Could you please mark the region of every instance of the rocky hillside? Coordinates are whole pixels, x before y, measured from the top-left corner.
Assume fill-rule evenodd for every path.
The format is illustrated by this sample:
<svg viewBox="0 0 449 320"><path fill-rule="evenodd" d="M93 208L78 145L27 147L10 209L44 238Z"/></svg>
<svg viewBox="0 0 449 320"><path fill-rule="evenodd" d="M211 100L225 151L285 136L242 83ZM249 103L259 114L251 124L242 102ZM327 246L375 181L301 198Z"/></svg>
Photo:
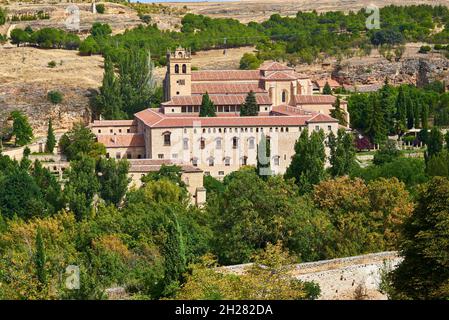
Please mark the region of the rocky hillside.
<svg viewBox="0 0 449 320"><path fill-rule="evenodd" d="M34 129L36 135L45 134L48 118L52 117L56 130L65 130L71 128L73 122L89 120L89 111L88 106L89 96L92 89L97 89L101 83L103 72L103 60L101 56L92 56L88 57L78 56L77 51L59 50L44 50L33 48L19 47L5 48L0 45L0 125L4 121L12 110L22 110L27 114ZM59 90L64 96L62 103L53 106L47 99L47 93L52 90ZM52 69L48 65L52 60L57 65Z"/></svg>

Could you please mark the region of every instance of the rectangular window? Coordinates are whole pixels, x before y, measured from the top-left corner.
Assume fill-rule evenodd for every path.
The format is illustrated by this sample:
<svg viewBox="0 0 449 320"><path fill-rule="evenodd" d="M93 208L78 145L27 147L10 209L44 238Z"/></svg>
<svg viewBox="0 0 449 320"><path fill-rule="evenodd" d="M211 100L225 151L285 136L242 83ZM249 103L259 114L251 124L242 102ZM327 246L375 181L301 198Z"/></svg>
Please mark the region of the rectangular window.
<svg viewBox="0 0 449 320"><path fill-rule="evenodd" d="M225 165L226 166L230 166L230 159L231 158L227 157L224 159Z"/></svg>
<svg viewBox="0 0 449 320"><path fill-rule="evenodd" d="M249 139L249 149L254 149L255 148L255 144L254 139Z"/></svg>
<svg viewBox="0 0 449 320"><path fill-rule="evenodd" d="M163 159L164 157L164 155L162 154L158 154L158 158L160 159Z"/></svg>
<svg viewBox="0 0 449 320"><path fill-rule="evenodd" d="M210 158L208 162L209 162L209 166L214 166L214 159L212 158Z"/></svg>
<svg viewBox="0 0 449 320"><path fill-rule="evenodd" d="M203 138L200 142L200 147L201 149L205 149L205 141Z"/></svg>
<svg viewBox="0 0 449 320"><path fill-rule="evenodd" d="M315 126L315 130L318 131L320 130L320 128L317 124L317 126Z"/></svg>
<svg viewBox="0 0 449 320"><path fill-rule="evenodd" d="M198 166L198 160L196 159L192 159L192 164L195 168L196 167Z"/></svg>
<svg viewBox="0 0 449 320"><path fill-rule="evenodd" d="M183 144L183 148L184 150L188 150L189 146L188 145L188 140L186 139L184 139Z"/></svg>
<svg viewBox="0 0 449 320"><path fill-rule="evenodd" d="M164 146L169 146L171 145L171 141L170 137L171 135L167 133L168 134L164 134Z"/></svg>
<svg viewBox="0 0 449 320"><path fill-rule="evenodd" d="M116 159L120 159L121 158L121 154L122 153L118 152L116 154Z"/></svg>
<svg viewBox="0 0 449 320"><path fill-rule="evenodd" d="M218 175L224 175L224 171L220 171L219 170Z"/></svg>
<svg viewBox="0 0 449 320"><path fill-rule="evenodd" d="M275 157L274 160L274 164L275 166L279 166L279 157Z"/></svg>
<svg viewBox="0 0 449 320"><path fill-rule="evenodd" d="M131 153L127 153L127 159L131 159L132 157Z"/></svg>
<svg viewBox="0 0 449 320"><path fill-rule="evenodd" d="M332 126L330 124L328 127L328 131L331 131L332 130Z"/></svg>

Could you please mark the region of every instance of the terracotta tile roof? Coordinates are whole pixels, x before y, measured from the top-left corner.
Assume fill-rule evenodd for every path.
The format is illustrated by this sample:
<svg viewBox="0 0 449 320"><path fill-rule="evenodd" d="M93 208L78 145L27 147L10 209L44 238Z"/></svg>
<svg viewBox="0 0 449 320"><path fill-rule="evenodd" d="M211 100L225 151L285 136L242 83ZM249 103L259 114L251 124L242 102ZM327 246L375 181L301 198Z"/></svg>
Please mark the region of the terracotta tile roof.
<svg viewBox="0 0 449 320"><path fill-rule="evenodd" d="M326 82L328 82L328 83L331 88L340 87L342 86L335 80L333 79L320 79L315 81L316 83L320 88L325 86Z"/></svg>
<svg viewBox="0 0 449 320"><path fill-rule="evenodd" d="M151 109L146 109L135 116L137 117L150 127L155 128L172 128L200 126L207 127L224 127L261 126L303 126L315 115L301 115L301 114L293 116L265 116L243 117L238 116L234 117L174 117L172 116L168 117L161 114L161 118L153 122L152 120L158 118L151 114L157 112ZM333 118L331 122L335 122Z"/></svg>
<svg viewBox="0 0 449 320"><path fill-rule="evenodd" d="M309 120L307 121L310 123L314 123L331 122L338 122L338 120L331 117L327 115L320 113L314 116Z"/></svg>
<svg viewBox="0 0 449 320"><path fill-rule="evenodd" d="M307 111L305 111L298 107L287 105L280 105L272 107L272 113L276 114L285 115L294 115L292 116L299 115L311 115L314 113Z"/></svg>
<svg viewBox="0 0 449 320"><path fill-rule="evenodd" d="M269 80L285 80L289 81L296 80L297 78L295 75L287 73L288 72L279 71L275 71L277 72L274 72L265 77L264 79Z"/></svg>
<svg viewBox="0 0 449 320"><path fill-rule="evenodd" d="M199 172L199 173L203 172L201 169L188 164L176 162L172 160L166 159L161 160L159 159L127 159L130 164L129 173L145 173L159 171L162 165L176 165L180 166L183 172Z"/></svg>
<svg viewBox="0 0 449 320"><path fill-rule="evenodd" d="M94 122L90 124L90 127L101 127L120 126L129 126L136 125L134 118L133 120L94 120Z"/></svg>
<svg viewBox="0 0 449 320"><path fill-rule="evenodd" d="M145 145L144 138L143 134L131 134L109 135L104 135L100 134L102 135L97 135L97 140L108 148L134 147L144 147Z"/></svg>
<svg viewBox="0 0 449 320"><path fill-rule="evenodd" d="M259 69L265 71L273 71L292 70L294 69L278 62L274 61L272 62L266 61L261 65Z"/></svg>
<svg viewBox="0 0 449 320"><path fill-rule="evenodd" d="M208 70L206 71L193 71L191 77L191 81L212 81L233 80L256 80L260 79L260 70Z"/></svg>
<svg viewBox="0 0 449 320"><path fill-rule="evenodd" d="M296 104L300 105L307 104L332 104L335 102L336 98L335 96L329 95L297 95L296 94L295 99ZM346 101L342 100L340 100L341 104L346 104Z"/></svg>
<svg viewBox="0 0 449 320"><path fill-rule="evenodd" d="M216 106L225 105L239 105L243 104L247 95L245 94L229 94L231 95L223 94L218 94L214 95L210 95L210 98ZM162 103L162 106L201 106L202 96L200 95L195 95L193 96L174 96L170 101ZM256 102L260 105L272 105L271 99L268 94L256 94Z"/></svg>
<svg viewBox="0 0 449 320"><path fill-rule="evenodd" d="M191 86L192 94L203 94L207 92L210 94L224 94L228 93L230 94L243 93L247 93L251 91L256 93L267 92L257 84L237 83L193 83Z"/></svg>

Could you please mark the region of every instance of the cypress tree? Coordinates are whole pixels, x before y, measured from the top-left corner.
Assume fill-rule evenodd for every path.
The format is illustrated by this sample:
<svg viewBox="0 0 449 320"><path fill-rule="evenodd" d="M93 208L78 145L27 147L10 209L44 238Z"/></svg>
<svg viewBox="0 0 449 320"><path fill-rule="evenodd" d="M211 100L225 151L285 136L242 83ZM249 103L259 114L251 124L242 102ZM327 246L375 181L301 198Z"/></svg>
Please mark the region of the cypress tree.
<svg viewBox="0 0 449 320"><path fill-rule="evenodd" d="M45 148L46 152L53 153L55 145L56 145L56 139L52 126L52 122L51 117L48 122L48 126L46 143Z"/></svg>
<svg viewBox="0 0 449 320"><path fill-rule="evenodd" d="M334 118L338 120L340 125L347 126L346 116L345 112L341 109L340 103L340 99L337 95L337 97L333 105L333 109L331 110L330 115Z"/></svg>
<svg viewBox="0 0 449 320"><path fill-rule="evenodd" d="M428 104L424 103L422 106L421 111L421 126L423 129L427 129L428 128L428 124L429 108Z"/></svg>
<svg viewBox="0 0 449 320"><path fill-rule="evenodd" d="M433 127L429 135L427 145L427 150L425 154L426 161L443 150L443 136L441 132L437 127Z"/></svg>
<svg viewBox="0 0 449 320"><path fill-rule="evenodd" d="M407 118L406 99L404 90L402 86L399 87L399 92L396 101L396 132L401 135L401 134L405 132L407 127Z"/></svg>
<svg viewBox="0 0 449 320"><path fill-rule="evenodd" d="M38 228L37 231L35 245L36 250L34 259L36 270L36 274L39 281L42 286L45 286L47 281L47 276L45 264L46 264L46 256L45 249L42 236L42 232L40 228Z"/></svg>
<svg viewBox="0 0 449 320"><path fill-rule="evenodd" d="M332 94L332 90L328 82L326 80L326 82L323 88L323 94L326 95L330 95Z"/></svg>
<svg viewBox="0 0 449 320"><path fill-rule="evenodd" d="M414 102L414 127L419 129L420 125L422 105L422 102L418 97Z"/></svg>
<svg viewBox="0 0 449 320"><path fill-rule="evenodd" d="M185 270L186 264L185 246L183 240L182 232L175 214L170 211L170 216L172 216L167 226L166 233L167 231L167 238L163 247L163 252L165 260L164 290L163 294L167 296L172 295L179 285L180 278Z"/></svg>
<svg viewBox="0 0 449 320"><path fill-rule="evenodd" d="M215 117L216 115L215 106L211 100L207 92L202 96L202 101L199 116L202 117Z"/></svg>
<svg viewBox="0 0 449 320"><path fill-rule="evenodd" d="M245 102L241 107L240 112L240 116L257 116L258 114L258 107L256 99L255 93L251 90L248 94L245 100Z"/></svg>
<svg viewBox="0 0 449 320"><path fill-rule="evenodd" d="M415 122L414 121L414 104L409 92L406 98L406 104L407 122L407 128L409 129L413 128Z"/></svg>
<svg viewBox="0 0 449 320"><path fill-rule="evenodd" d="M372 142L378 144L382 143L387 137L387 131L384 125L384 116L382 108L380 105L378 96L374 93L371 97L370 106L371 110L367 114L368 117L367 122L367 126L366 133Z"/></svg>

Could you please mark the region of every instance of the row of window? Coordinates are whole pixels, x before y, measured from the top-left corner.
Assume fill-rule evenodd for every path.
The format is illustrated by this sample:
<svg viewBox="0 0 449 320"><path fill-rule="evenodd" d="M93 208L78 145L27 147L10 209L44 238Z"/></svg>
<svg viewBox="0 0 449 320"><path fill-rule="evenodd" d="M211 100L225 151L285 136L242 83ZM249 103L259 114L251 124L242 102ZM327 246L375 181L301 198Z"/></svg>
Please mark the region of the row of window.
<svg viewBox="0 0 449 320"><path fill-rule="evenodd" d="M169 133L165 133L167 134L164 134L164 146L170 146L171 144L171 136ZM254 149L255 147L255 139L254 137L250 137L249 139L248 137L248 148L250 149ZM237 137L233 137L232 140L232 148L236 150L239 146L239 138ZM216 144L215 148L219 150L222 149L222 142L223 138L219 138L214 139ZM185 150L189 150L189 139L184 137L183 142L183 149ZM200 138L200 149L205 149L206 145L206 139L204 138ZM267 137L267 141L269 144L270 138L271 137Z"/></svg>
<svg viewBox="0 0 449 320"><path fill-rule="evenodd" d="M239 113L240 111L240 105L227 105L223 106L216 106L216 107L215 111L219 113L225 113L230 112ZM182 106L181 108L181 112L184 113L198 113L200 110L200 106ZM268 111L268 107L264 107L264 111ZM174 108L173 110L172 108L172 112L175 112Z"/></svg>
<svg viewBox="0 0 449 320"><path fill-rule="evenodd" d="M122 155L121 152L116 152L115 154L115 158L118 159L122 159ZM132 154L130 153L126 153L126 158L129 159L133 159ZM142 157L141 153L140 155L139 153L136 158L137 159L141 159ZM106 158L110 158L110 153L106 153Z"/></svg>
<svg viewBox="0 0 449 320"><path fill-rule="evenodd" d="M123 133L122 128L117 129L116 132L114 132L114 129L110 128L112 129L109 129L109 133L117 133L117 132L119 133ZM127 128L129 129L126 129L126 133L131 133L131 129ZM97 131L100 135L102 133L102 129L98 129Z"/></svg>
<svg viewBox="0 0 449 320"><path fill-rule="evenodd" d="M215 158L213 157L209 157L207 160L208 166L213 167L215 164ZM273 163L275 166L279 166L280 162L280 156L274 156L273 159ZM223 157L224 165L226 166L230 166L231 164L231 157L225 157L224 159ZM241 162L240 164L244 166L247 165L248 161L248 157L246 156L245 156L241 158ZM199 162L198 158L192 158L191 161L193 166L197 167Z"/></svg>

